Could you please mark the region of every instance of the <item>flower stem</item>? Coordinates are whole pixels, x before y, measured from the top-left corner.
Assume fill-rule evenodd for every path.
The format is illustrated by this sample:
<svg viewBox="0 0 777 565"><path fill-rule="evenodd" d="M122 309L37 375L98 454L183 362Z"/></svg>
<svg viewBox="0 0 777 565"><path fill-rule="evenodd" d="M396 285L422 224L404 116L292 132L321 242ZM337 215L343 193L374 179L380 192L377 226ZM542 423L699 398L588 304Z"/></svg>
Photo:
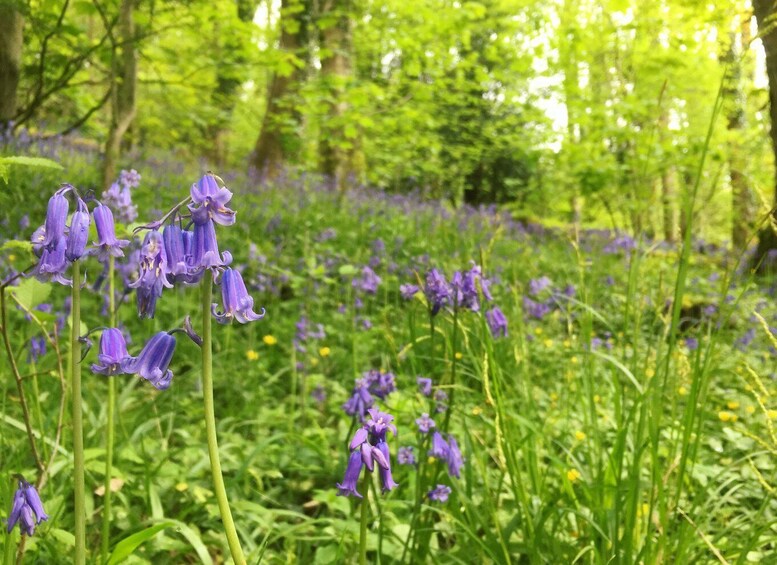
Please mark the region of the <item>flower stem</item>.
<svg viewBox="0 0 777 565"><path fill-rule="evenodd" d="M369 487L372 474L365 468L362 488L362 492L364 492L364 497L361 503L360 541L359 550L359 565L366 565L367 532L368 514Z"/></svg>
<svg viewBox="0 0 777 565"><path fill-rule="evenodd" d="M206 268L202 284L202 298L201 302L203 319L202 342L202 371L204 406L208 450L211 464L212 480L231 554L236 565L245 565L246 561L239 540L230 509L222 473L218 449L215 418L213 388L212 361L211 309L213 278L211 270Z"/></svg>
<svg viewBox="0 0 777 565"><path fill-rule="evenodd" d="M75 534L75 553L74 564L79 565L85 564L85 528L86 524L85 497L84 454L82 404L80 350L79 336L80 332L80 287L81 281L79 261L74 261L72 271L71 316L71 345L70 349L73 441Z"/></svg>
<svg viewBox="0 0 777 565"><path fill-rule="evenodd" d="M116 400L116 378L108 377L108 403L107 408L104 485L104 502L101 538L101 563L107 563L109 550L112 495L111 485L114 445L114 415ZM113 255L108 258L109 323L110 328L116 328L116 320L114 288L115 261Z"/></svg>

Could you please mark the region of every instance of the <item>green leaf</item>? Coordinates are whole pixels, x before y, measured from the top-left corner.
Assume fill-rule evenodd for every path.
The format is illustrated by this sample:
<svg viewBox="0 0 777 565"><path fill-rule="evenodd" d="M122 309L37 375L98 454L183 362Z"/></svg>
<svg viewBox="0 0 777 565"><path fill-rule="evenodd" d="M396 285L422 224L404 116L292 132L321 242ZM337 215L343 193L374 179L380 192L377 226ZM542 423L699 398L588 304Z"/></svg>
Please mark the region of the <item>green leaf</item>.
<svg viewBox="0 0 777 565"><path fill-rule="evenodd" d="M357 269L353 265L347 264L341 266L338 271L340 276L351 276L357 273Z"/></svg>
<svg viewBox="0 0 777 565"><path fill-rule="evenodd" d="M48 531L49 535L63 545L70 547L75 547L75 536L70 532L57 528L53 528Z"/></svg>
<svg viewBox="0 0 777 565"><path fill-rule="evenodd" d="M10 289L16 299L21 305L30 310L47 299L51 291L51 285L42 283L33 278L29 278L22 281L18 286Z"/></svg>
<svg viewBox="0 0 777 565"><path fill-rule="evenodd" d="M17 165L42 168L50 168L59 170L63 170L63 167L58 163L52 160L38 157L16 156L12 156L8 157L4 157L0 158L0 165L7 167L10 165Z"/></svg>
<svg viewBox="0 0 777 565"><path fill-rule="evenodd" d="M165 522L153 525L139 532L132 534L118 543L116 545L108 560L108 565L114 565L121 562L132 554L135 549L164 529L176 525L172 522L167 521Z"/></svg>

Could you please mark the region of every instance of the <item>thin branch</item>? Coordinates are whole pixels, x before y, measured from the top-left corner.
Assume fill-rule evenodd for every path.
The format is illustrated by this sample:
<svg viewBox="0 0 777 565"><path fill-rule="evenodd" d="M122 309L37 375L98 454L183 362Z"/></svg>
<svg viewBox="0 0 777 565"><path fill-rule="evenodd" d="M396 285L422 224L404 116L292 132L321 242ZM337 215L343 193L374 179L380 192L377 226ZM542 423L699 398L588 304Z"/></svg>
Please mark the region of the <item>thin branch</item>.
<svg viewBox="0 0 777 565"><path fill-rule="evenodd" d="M23 381L17 365L14 353L12 349L8 335L7 310L5 296L5 288L0 288L0 333L2 333L3 341L8 357L12 372L16 381L20 404L31 450L40 476L47 471L39 455L31 422L31 418L27 404L23 385Z"/></svg>
<svg viewBox="0 0 777 565"><path fill-rule="evenodd" d="M86 122L92 115L103 107L109 101L112 91L112 87L109 87L102 99L94 106L90 109L80 118L59 133L54 135L64 136L75 130ZM55 136L43 136L44 140Z"/></svg>

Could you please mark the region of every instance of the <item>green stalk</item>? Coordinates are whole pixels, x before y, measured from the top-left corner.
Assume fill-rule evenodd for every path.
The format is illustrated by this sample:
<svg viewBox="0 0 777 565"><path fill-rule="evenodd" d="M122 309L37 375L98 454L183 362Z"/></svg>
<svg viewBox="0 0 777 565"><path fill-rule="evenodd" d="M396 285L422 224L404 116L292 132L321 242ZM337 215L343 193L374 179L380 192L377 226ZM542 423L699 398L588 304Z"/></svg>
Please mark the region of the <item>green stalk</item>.
<svg viewBox="0 0 777 565"><path fill-rule="evenodd" d="M202 348L202 374L204 407L207 442L212 474L212 480L231 554L236 565L245 565L246 561L240 543L230 509L221 468L217 439L215 418L213 388L211 318L211 308L213 277L211 270L206 269L202 285L202 298L201 302L203 319Z"/></svg>
<svg viewBox="0 0 777 565"><path fill-rule="evenodd" d="M80 288L81 278L79 261L74 261L72 271L71 316L71 345L70 349L71 363L72 415L73 437L74 489L75 535L75 549L74 564L79 565L84 565L86 552L85 543L86 516L85 507L85 480L81 379L80 350L79 334L80 330Z"/></svg>
<svg viewBox="0 0 777 565"><path fill-rule="evenodd" d="M369 490L371 475L369 471L365 469L362 485L362 490L364 493L364 498L361 503L360 541L359 548L359 565L366 565L367 530L368 516L368 508Z"/></svg>
<svg viewBox="0 0 777 565"><path fill-rule="evenodd" d="M101 538L101 563L107 563L109 550L112 496L111 483L114 446L114 416L116 400L116 382L115 378L108 377L108 399L106 429L106 446L104 482L104 505ZM109 319L109 327L116 328L116 319L114 290L114 278L115 264L114 257L110 255L108 265Z"/></svg>

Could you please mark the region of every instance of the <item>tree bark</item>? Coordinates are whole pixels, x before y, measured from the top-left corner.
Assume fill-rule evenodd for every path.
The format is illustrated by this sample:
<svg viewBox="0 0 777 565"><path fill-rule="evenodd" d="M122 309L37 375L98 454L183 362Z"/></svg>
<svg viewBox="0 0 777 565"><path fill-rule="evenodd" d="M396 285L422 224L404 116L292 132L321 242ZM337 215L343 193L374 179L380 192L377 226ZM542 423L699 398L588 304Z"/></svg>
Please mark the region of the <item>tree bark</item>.
<svg viewBox="0 0 777 565"><path fill-rule="evenodd" d="M22 55L24 19L16 4L0 0L0 132L4 132L16 113L17 93L19 81Z"/></svg>
<svg viewBox="0 0 777 565"><path fill-rule="evenodd" d="M677 173L674 165L670 162L663 162L660 171L660 181L661 187L663 238L668 242L675 242L679 231L679 226L678 187ZM662 146L666 146L666 134L668 123L668 116L666 108L662 108L659 118L659 139Z"/></svg>
<svg viewBox="0 0 777 565"><path fill-rule="evenodd" d="M361 172L357 163L359 142L357 135L347 132L344 121L348 106L346 98L346 85L353 75L352 52L352 23L350 11L351 5L350 0L328 0L321 14L331 20L321 33L321 45L326 55L321 58L321 76L325 86L329 92L329 105L328 118L322 125L319 143L319 170L329 177L338 190L344 191L349 181L354 182Z"/></svg>
<svg viewBox="0 0 777 565"><path fill-rule="evenodd" d="M773 0L753 0L753 6L766 56L766 65L769 87L770 118L771 122L770 135L774 155L773 176L774 203L777 207L777 30L775 18L777 11ZM767 256L769 251L777 248L777 236L771 223L777 221L777 208L773 208L771 222L763 229L759 233L759 240L758 247L754 256L752 266L757 268L760 273L769 269L769 262L764 260Z"/></svg>
<svg viewBox="0 0 777 565"><path fill-rule="evenodd" d="M252 165L268 178L276 178L285 165L301 148L301 114L294 99L304 78L304 65L295 65L290 73L275 72L268 89L267 104L260 134L257 141L252 159ZM307 42L307 2L300 0L281 0L281 6L279 51L297 55Z"/></svg>
<svg viewBox="0 0 777 565"><path fill-rule="evenodd" d="M728 152L729 174L732 191L732 244L734 250L744 251L752 233L754 216L754 201L746 173L746 158L744 157L741 139L746 126L746 93L743 83L745 75L744 47L749 41L749 29L750 17L738 16L734 30L728 34L729 43L725 49L723 60L728 66L729 72L724 85L724 95L727 107Z"/></svg>
<svg viewBox="0 0 777 565"><path fill-rule="evenodd" d="M113 39L112 76L113 83L111 124L105 147L105 152L103 164L103 187L107 188L115 181L116 175L117 163L120 156L122 139L132 123L136 114L137 65L136 42L133 14L134 0L122 0L120 7L119 24L119 40Z"/></svg>

